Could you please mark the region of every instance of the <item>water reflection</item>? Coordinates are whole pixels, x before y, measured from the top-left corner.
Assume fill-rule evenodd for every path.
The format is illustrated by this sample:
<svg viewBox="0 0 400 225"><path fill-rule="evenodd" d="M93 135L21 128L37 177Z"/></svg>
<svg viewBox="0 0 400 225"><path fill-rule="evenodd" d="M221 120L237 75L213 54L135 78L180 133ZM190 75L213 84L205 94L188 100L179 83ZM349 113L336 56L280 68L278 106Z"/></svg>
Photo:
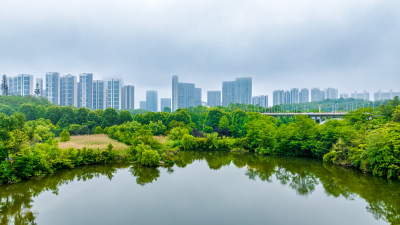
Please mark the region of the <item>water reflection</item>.
<svg viewBox="0 0 400 225"><path fill-rule="evenodd" d="M301 158L275 157L261 157L254 154L248 154L217 152L180 152L176 158L176 165L180 167L184 167L192 163L196 160L206 160L211 170L216 169L231 163L240 168L246 167L245 175L252 180L259 179L266 182L272 182L273 178L279 181L282 185L286 185L295 190L297 194L306 196L312 193L315 189L316 185L321 184L324 188L326 194L335 197L342 197L351 200L356 196L363 198L368 204L366 210L370 213L377 219L381 219L392 224L400 224L400 182L396 181L388 180L361 173L355 170L322 163L316 160Z"/></svg>
<svg viewBox="0 0 400 225"><path fill-rule="evenodd" d="M130 170L130 171L135 178L136 176L136 183L142 186L152 183L158 179L160 175L160 171L159 168L151 167L146 167L135 164L134 166L133 164Z"/></svg>
<svg viewBox="0 0 400 225"><path fill-rule="evenodd" d="M35 224L35 213L31 211L33 198L45 191L50 191L54 194L58 195L58 188L61 186L73 181L86 181L97 177L104 176L111 180L116 172L118 168L128 167L129 165L116 164L115 165L90 166L77 168L72 170L67 170L51 175L35 179L13 185L0 186L0 225L13 224Z"/></svg>
<svg viewBox="0 0 400 225"><path fill-rule="evenodd" d="M354 170L323 164L314 160L299 158L262 157L252 154L217 152L179 152L175 158L177 167L183 168L197 161L206 161L210 169L216 170L229 165L245 169L244 175L253 180L260 180L266 182L279 182L283 185L291 188L299 195L306 196L311 195L316 189L317 185L322 185L327 195L334 197L342 197L351 200L358 196L364 199L368 204L366 210L377 219L381 219L393 224L400 224L400 183L362 174ZM57 195L59 187L73 181L85 181L97 177L104 176L112 180L118 169L129 168L132 178L136 179L136 183L142 186L150 185L159 179L162 169L173 174L174 168L150 168L137 165L114 164L108 165L83 167L60 172L52 175L9 186L0 186L0 224L35 224L35 212L32 212L32 200L42 192L49 191Z"/></svg>

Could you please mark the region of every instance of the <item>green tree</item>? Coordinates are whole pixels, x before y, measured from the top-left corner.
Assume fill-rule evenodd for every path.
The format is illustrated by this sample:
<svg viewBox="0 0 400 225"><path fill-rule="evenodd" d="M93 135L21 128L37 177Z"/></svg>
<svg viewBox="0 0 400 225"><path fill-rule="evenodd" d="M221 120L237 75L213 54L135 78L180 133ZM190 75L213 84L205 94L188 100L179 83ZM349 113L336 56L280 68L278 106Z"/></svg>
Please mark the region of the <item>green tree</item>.
<svg viewBox="0 0 400 225"><path fill-rule="evenodd" d="M373 109L369 108L361 108L354 111L352 111L345 115L345 119L353 125L356 125L359 129L361 125L364 125L373 118Z"/></svg>
<svg viewBox="0 0 400 225"><path fill-rule="evenodd" d="M62 115L57 124L58 128L67 128L70 124L74 124L75 122L75 117L73 109L70 107L61 107L60 110L61 115Z"/></svg>
<svg viewBox="0 0 400 225"><path fill-rule="evenodd" d="M161 158L158 152L154 150L147 150L143 151L140 162L142 165L151 166L157 166L159 163Z"/></svg>
<svg viewBox="0 0 400 225"><path fill-rule="evenodd" d="M2 95L8 96L9 94L9 88L7 82L7 77L8 76L4 75L2 77L1 87Z"/></svg>
<svg viewBox="0 0 400 225"><path fill-rule="evenodd" d="M393 121L398 122L400 122L400 106L397 106L393 114Z"/></svg>
<svg viewBox="0 0 400 225"><path fill-rule="evenodd" d="M207 116L208 110L209 109L205 107L200 105L199 106L187 108L186 109L188 112L191 118L191 120L194 124L196 129L202 130Z"/></svg>
<svg viewBox="0 0 400 225"><path fill-rule="evenodd" d="M78 124L82 125L86 123L88 120L88 115L90 111L90 110L86 108L80 107L80 108L76 110L75 115L75 123Z"/></svg>
<svg viewBox="0 0 400 225"><path fill-rule="evenodd" d="M52 123L53 124L57 124L60 119L62 115L61 116L61 111L59 106L51 106L47 108L46 115L46 119L50 119Z"/></svg>
<svg viewBox="0 0 400 225"><path fill-rule="evenodd" d="M101 118L99 114L93 111L90 111L88 114L88 121L91 121L95 122L96 125L100 125L101 123Z"/></svg>
<svg viewBox="0 0 400 225"><path fill-rule="evenodd" d="M100 109L97 109L93 111L101 118L103 113L104 113L104 110Z"/></svg>
<svg viewBox="0 0 400 225"><path fill-rule="evenodd" d="M108 108L103 112L102 116L101 121L102 119L102 123L101 125L103 128L111 126L118 124L118 114L116 110L112 108Z"/></svg>
<svg viewBox="0 0 400 225"><path fill-rule="evenodd" d="M20 106L18 111L24 114L27 121L31 120L35 120L36 118L35 113L35 109L36 109L34 105L32 104L25 103L27 104L23 104Z"/></svg>
<svg viewBox="0 0 400 225"><path fill-rule="evenodd" d="M46 118L46 108L41 105L37 105L39 106L36 106L35 113L35 118L37 119L42 118Z"/></svg>
<svg viewBox="0 0 400 225"><path fill-rule="evenodd" d="M98 125L95 129L94 134L100 134L104 133L103 129L99 126Z"/></svg>
<svg viewBox="0 0 400 225"><path fill-rule="evenodd" d="M208 126L205 126L204 128L204 132L207 133L212 133L213 132L213 128Z"/></svg>
<svg viewBox="0 0 400 225"><path fill-rule="evenodd" d="M141 121L138 122L142 122L140 123L144 124L148 125L151 121L155 121L156 120L155 116L156 118L156 113L154 112L146 112L143 116Z"/></svg>
<svg viewBox="0 0 400 225"><path fill-rule="evenodd" d="M295 121L290 123L287 125L283 124L278 128L277 133L278 144L275 151L276 153L286 155L303 156L312 157L312 151L316 144L316 139L317 133L316 124L314 120L310 119L306 116L296 116Z"/></svg>
<svg viewBox="0 0 400 225"><path fill-rule="evenodd" d="M126 122L130 122L133 121L133 117L131 113L127 110L121 110L121 112L119 114L119 122L122 124Z"/></svg>
<svg viewBox="0 0 400 225"><path fill-rule="evenodd" d="M65 142L70 140L70 133L65 129L61 132L60 136L60 140L61 142Z"/></svg>
<svg viewBox="0 0 400 225"><path fill-rule="evenodd" d="M173 120L177 121L178 122L182 122L186 125L190 124L191 122L191 118L188 112L186 111L188 110L182 109L178 109L173 115Z"/></svg>
<svg viewBox="0 0 400 225"><path fill-rule="evenodd" d="M235 110L232 114L232 124L230 127L231 132L234 137L242 137L245 135L244 132L244 127L247 121L248 117L245 111L241 110Z"/></svg>
<svg viewBox="0 0 400 225"><path fill-rule="evenodd" d="M194 150L196 146L196 141L195 137L191 136L193 135L185 134L182 138L182 142L184 150Z"/></svg>
<svg viewBox="0 0 400 225"><path fill-rule="evenodd" d="M210 109L207 115L205 125L210 127L214 128L218 127L220 120L224 115L224 113L221 109L215 108L211 108L213 109Z"/></svg>
<svg viewBox="0 0 400 225"><path fill-rule="evenodd" d="M171 130L169 135L167 136L172 140L180 140L182 139L184 135L189 134L188 130L186 128L176 127Z"/></svg>
<svg viewBox="0 0 400 225"><path fill-rule="evenodd" d="M393 178L400 179L400 123L389 123L383 127L373 131L367 135L366 139L366 143L364 157L364 162L361 168L366 167L368 171L373 173L374 175L383 176L389 178Z"/></svg>
<svg viewBox="0 0 400 225"><path fill-rule="evenodd" d="M151 130L154 135L160 135L164 134L167 128L166 127L162 122L162 121L159 120L158 122L153 122L151 121L149 125L149 129Z"/></svg>
<svg viewBox="0 0 400 225"><path fill-rule="evenodd" d="M246 137L248 141L250 150L258 152L263 154L266 153L271 153L275 149L276 143L276 124L269 120L265 118L251 121L245 125L246 127L247 133Z"/></svg>
<svg viewBox="0 0 400 225"><path fill-rule="evenodd" d="M9 106L7 105L0 104L0 113L3 113L7 115L8 116L12 115L12 114L16 111Z"/></svg>
<svg viewBox="0 0 400 225"><path fill-rule="evenodd" d="M388 119L392 117L395 110L398 105L400 105L400 101L398 96L397 96L392 100L387 103L389 104L383 104L379 106L379 110L381 115Z"/></svg>
<svg viewBox="0 0 400 225"><path fill-rule="evenodd" d="M222 128L223 129L227 129L229 126L229 121L227 117L226 116L222 116L219 122L218 127Z"/></svg>

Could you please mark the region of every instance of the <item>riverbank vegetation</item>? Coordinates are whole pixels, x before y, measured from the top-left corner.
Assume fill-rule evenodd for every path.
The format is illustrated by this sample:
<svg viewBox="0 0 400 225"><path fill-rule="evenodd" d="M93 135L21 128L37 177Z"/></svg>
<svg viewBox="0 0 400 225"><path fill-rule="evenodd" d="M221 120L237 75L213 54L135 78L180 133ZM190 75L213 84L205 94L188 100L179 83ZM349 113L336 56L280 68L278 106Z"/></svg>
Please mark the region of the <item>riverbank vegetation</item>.
<svg viewBox="0 0 400 225"><path fill-rule="evenodd" d="M123 110L119 112L111 108L93 111L83 108L27 103L22 100L12 100L12 98L23 98L4 96L9 100L1 102L19 102L18 111L10 113L0 113L0 161L0 175L2 183L13 183L34 176L39 176L60 169L89 164L102 163L118 160L127 160L150 166L173 164L174 153L179 150L236 151L252 152L262 155L282 155L317 158L325 162L356 168L364 172L393 179L400 179L400 104L397 98L374 109L370 107L357 109L348 113L342 120L332 119L323 124L319 124L305 116L299 116L292 118L275 118L258 113L245 111L242 105L232 105L228 107L209 108L200 106L186 109L180 109L173 113L161 112L157 113L151 112L133 115L129 111ZM77 135L104 134L130 147L124 151L116 151L115 146L107 144L107 149L77 146L66 149L61 149L56 139L62 132L70 134L71 141ZM3 109L11 106L3 104Z"/></svg>

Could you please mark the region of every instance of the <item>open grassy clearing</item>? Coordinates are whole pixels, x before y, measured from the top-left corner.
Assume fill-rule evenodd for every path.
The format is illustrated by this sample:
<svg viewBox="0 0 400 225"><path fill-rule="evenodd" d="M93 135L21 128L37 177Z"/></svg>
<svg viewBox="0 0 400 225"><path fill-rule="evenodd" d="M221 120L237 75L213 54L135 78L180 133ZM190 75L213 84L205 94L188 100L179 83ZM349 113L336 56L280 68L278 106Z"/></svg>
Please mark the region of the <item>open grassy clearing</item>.
<svg viewBox="0 0 400 225"><path fill-rule="evenodd" d="M154 136L155 139L162 144L166 144L165 143L167 139L167 137L165 136Z"/></svg>
<svg viewBox="0 0 400 225"><path fill-rule="evenodd" d="M107 135L103 134L98 134L94 135L90 135L70 136L71 140L66 142L60 142L58 146L62 149L73 148L78 149L82 149L83 147L96 149L105 150L110 142L113 146L115 150L126 150L130 147L125 144L121 142L119 142L108 137Z"/></svg>

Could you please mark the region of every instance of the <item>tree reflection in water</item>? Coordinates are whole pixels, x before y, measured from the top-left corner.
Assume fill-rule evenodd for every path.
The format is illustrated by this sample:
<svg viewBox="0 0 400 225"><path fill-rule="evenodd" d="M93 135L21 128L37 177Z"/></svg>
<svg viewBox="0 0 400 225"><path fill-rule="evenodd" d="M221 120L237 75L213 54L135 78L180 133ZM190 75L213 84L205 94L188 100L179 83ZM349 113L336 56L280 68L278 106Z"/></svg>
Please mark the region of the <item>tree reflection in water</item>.
<svg viewBox="0 0 400 225"><path fill-rule="evenodd" d="M253 154L220 152L206 152L186 151L178 153L175 157L176 167L183 168L197 161L206 161L210 169L217 170L225 166L232 166L246 169L245 175L252 180L260 179L265 182L278 182L291 188L299 195L306 196L312 194L319 184L323 187L327 195L335 197L343 197L350 200L359 197L364 199L368 204L366 210L377 219L382 219L392 224L400 224L400 183L366 175L354 170L330 165L326 165L311 159L283 157L264 157ZM136 183L142 186L150 184L157 181L161 174L160 170L165 169L167 173L173 173L175 168L154 168L137 165L118 164L82 167L65 171L13 185L5 186L0 186L0 224L35 224L35 214L32 210L32 199L45 191L51 191L57 195L59 187L74 181L86 181L96 177L105 176L111 180L118 169L130 167L129 171L136 179Z"/></svg>
<svg viewBox="0 0 400 225"><path fill-rule="evenodd" d="M13 224L35 224L35 217L36 213L31 211L33 198L45 191L50 191L57 195L58 193L58 188L73 181L86 181L96 177L105 176L111 180L116 172L118 168L123 168L130 165L113 164L115 165L89 166L76 168L76 169L61 171L55 174L46 176L41 178L38 178L12 185L8 185L0 186L0 198L1 202L0 217L0 225Z"/></svg>
<svg viewBox="0 0 400 225"><path fill-rule="evenodd" d="M304 158L278 157L265 157L254 154L219 152L203 152L188 151L180 153L176 156L177 166L181 167L185 167L197 160L206 160L211 169L216 169L232 164L240 168L246 167L245 175L252 180L259 179L266 182L273 182L273 178L295 190L297 194L306 196L312 193L318 184L322 185L327 195L335 197L342 197L351 200L358 196L364 199L368 204L366 209L369 213L373 214L376 219L381 219L392 224L400 224L400 182L372 176L368 174L363 174L356 170L322 163L316 160Z"/></svg>
<svg viewBox="0 0 400 225"><path fill-rule="evenodd" d="M132 165L130 171L135 178L136 176L136 183L142 186L152 183L152 182L157 180L157 177L158 179L160 175L160 171L158 168L154 167L150 167L142 166L138 164L134 164L136 165Z"/></svg>

